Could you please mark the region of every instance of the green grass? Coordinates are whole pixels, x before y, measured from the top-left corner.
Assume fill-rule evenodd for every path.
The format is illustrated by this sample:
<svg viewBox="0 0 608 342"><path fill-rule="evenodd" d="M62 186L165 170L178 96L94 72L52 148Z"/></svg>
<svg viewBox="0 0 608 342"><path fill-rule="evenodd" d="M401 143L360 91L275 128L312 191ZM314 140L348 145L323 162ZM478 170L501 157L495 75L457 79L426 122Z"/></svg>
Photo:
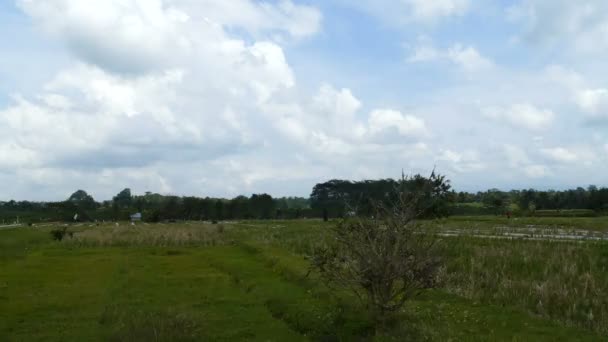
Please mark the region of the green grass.
<svg viewBox="0 0 608 342"><path fill-rule="evenodd" d="M492 265L504 269L504 277L526 280L541 271L521 267L520 255L512 255L501 264L488 255L473 266L456 254L476 256L484 250L494 250L509 242L504 241L488 246L481 242L469 243L462 238L448 253L454 254L445 271L453 277L443 288L425 292L407 305L392 328L383 334L375 336L371 321L357 301L347 293L332 294L310 270L305 256L315 244L323 240L328 223L314 220L295 221L245 222L239 224L225 224L225 233L210 225L194 224L157 225L118 228L111 226L70 228L76 232L73 239L60 242L51 241L50 227L40 230L25 228L0 231L0 341L194 341L207 340L220 341L255 340L262 341L349 340L514 341L599 340L598 329L574 324L564 325L560 316L536 313L523 302L505 303L505 298L496 300L455 276L471 274L478 278L484 277L483 268L495 271ZM544 256L561 251L553 249L545 252L530 252L530 257ZM575 245L566 257L577 255ZM462 290L466 284L472 289L470 293ZM600 296L605 289L597 287Z"/></svg>

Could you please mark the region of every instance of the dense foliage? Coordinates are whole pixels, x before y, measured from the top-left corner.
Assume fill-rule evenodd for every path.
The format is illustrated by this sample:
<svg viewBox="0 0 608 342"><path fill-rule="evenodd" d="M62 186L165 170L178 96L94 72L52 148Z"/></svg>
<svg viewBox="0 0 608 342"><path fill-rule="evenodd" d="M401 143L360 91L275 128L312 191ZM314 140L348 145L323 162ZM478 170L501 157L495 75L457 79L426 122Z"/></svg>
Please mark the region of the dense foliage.
<svg viewBox="0 0 608 342"><path fill-rule="evenodd" d="M52 202L42 202L16 201L0 202L0 223L58 221L72 221L77 213L79 221L100 220L127 220L130 214L141 212L147 221L178 220L275 219L316 218L333 218L354 215L370 215L374 203L390 205L398 188L403 185L412 193L423 187L426 199L433 198L432 202L421 202L424 210L422 217L441 217L449 215L498 215L508 213L535 216L595 216L608 213L608 188L593 186L560 191L551 190L545 191L531 189L506 191L495 189L474 193L453 191L448 180L444 176L433 174L429 178L417 175L401 180L388 179L356 181L333 180L315 185L309 198L294 197L274 198L267 194L254 194L248 197L240 196L230 199L170 196L147 192L143 195L135 195L127 188L118 193L112 200L97 202L84 190L75 191L66 201Z"/></svg>
<svg viewBox="0 0 608 342"><path fill-rule="evenodd" d="M467 214L500 213L515 208L521 212L531 214L537 213L542 215L542 210L563 210L584 209L598 213L608 211L608 188L603 187L601 188L591 185L586 189L579 187L575 189L560 191L551 190L545 191L541 191L532 189L505 191L501 191L497 189L493 189L483 192L472 193L460 192L455 195L455 203L479 203L485 212L470 212Z"/></svg>
<svg viewBox="0 0 608 342"><path fill-rule="evenodd" d="M318 212L327 211L331 217L342 217L350 215L372 215L377 204L390 207L396 205L398 194L405 193L414 194L419 197L416 202L421 217L439 217L449 215L449 203L453 197L449 181L444 176L433 173L427 178L417 174L411 177L403 177L399 180L390 179L368 180L357 182L342 180L333 180L315 185L310 198L311 208Z"/></svg>
<svg viewBox="0 0 608 342"><path fill-rule="evenodd" d="M5 223L22 222L68 221L115 220L128 220L131 214L141 212L144 220L154 222L170 220L204 220L213 221L237 219L260 219L281 218L288 219L314 216L306 198L289 197L275 199L267 194L254 194L250 197L240 196L230 200L213 198L167 196L148 192L144 195L132 195L130 189L125 189L115 196L112 201L95 202L93 198L84 191L78 190L65 201L59 202L19 202L13 201L0 203L0 219Z"/></svg>

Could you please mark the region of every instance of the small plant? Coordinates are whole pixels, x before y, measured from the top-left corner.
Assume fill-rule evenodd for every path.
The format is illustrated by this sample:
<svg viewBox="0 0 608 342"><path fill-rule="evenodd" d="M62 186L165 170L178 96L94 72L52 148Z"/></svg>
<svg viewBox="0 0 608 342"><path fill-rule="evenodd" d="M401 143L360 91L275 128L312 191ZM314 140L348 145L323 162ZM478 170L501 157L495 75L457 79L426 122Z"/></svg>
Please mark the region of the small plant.
<svg viewBox="0 0 608 342"><path fill-rule="evenodd" d="M217 227L217 233L219 234L223 234L225 230L225 228L223 224L218 224Z"/></svg>
<svg viewBox="0 0 608 342"><path fill-rule="evenodd" d="M62 241L65 237L66 235L70 237L70 238L73 237L73 232L71 232L67 231L67 227L62 227L64 228L52 230L50 233L54 241Z"/></svg>

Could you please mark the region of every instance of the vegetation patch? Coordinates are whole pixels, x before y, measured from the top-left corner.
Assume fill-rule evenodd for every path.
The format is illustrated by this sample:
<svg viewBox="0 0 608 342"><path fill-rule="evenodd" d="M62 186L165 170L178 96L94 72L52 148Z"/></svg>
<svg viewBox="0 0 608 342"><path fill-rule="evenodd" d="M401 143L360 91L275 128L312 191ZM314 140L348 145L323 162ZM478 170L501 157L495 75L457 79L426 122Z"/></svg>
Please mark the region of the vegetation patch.
<svg viewBox="0 0 608 342"><path fill-rule="evenodd" d="M104 310L99 320L100 324L107 328L108 333L107 340L119 342L136 341L198 341L204 336L202 327L199 319L195 319L184 313L168 311L152 311L132 310L115 306L108 306Z"/></svg>

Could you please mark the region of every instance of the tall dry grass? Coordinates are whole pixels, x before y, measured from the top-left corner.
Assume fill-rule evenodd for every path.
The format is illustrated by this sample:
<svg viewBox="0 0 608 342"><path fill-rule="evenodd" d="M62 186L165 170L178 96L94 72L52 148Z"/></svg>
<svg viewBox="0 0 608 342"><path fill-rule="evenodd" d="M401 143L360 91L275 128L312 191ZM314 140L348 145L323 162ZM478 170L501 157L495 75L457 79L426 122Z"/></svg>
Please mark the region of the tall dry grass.
<svg viewBox="0 0 608 342"><path fill-rule="evenodd" d="M64 240L63 243L78 246L96 247L113 246L156 246L160 247L171 246L211 246L222 244L226 241L223 225L192 224L166 225L159 224L155 225L142 225L132 226L128 225L116 226L104 226L88 229L74 233L72 238Z"/></svg>
<svg viewBox="0 0 608 342"><path fill-rule="evenodd" d="M560 321L567 324L586 328L608 335L608 243L591 243L476 239L468 237L448 238L446 254L446 263L443 282L450 291L471 299L502 305L513 305L522 307L535 314Z"/></svg>

